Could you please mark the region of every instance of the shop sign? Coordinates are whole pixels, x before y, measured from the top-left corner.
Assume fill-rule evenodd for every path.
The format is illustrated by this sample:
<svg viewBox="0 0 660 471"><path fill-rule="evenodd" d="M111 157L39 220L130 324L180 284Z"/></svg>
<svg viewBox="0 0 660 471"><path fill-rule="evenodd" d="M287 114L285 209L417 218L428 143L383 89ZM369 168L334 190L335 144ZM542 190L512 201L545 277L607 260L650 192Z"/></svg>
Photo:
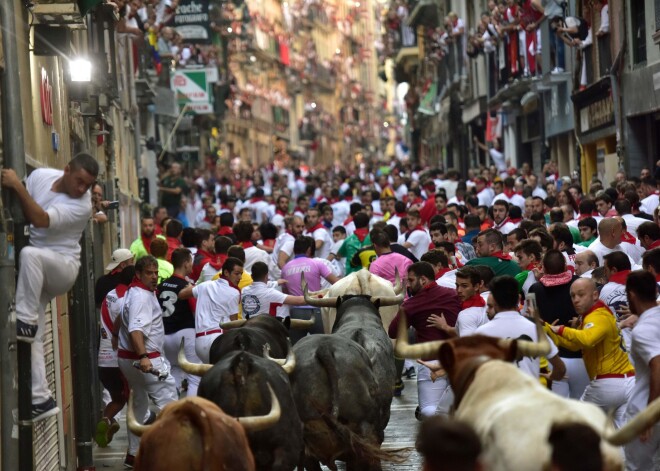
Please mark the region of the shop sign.
<svg viewBox="0 0 660 471"><path fill-rule="evenodd" d="M188 110L197 114L206 114L213 113L213 109L209 82L207 78L207 71L204 69L184 69L176 71L172 76L171 83L171 88L175 93L179 106L188 106Z"/></svg>
<svg viewBox="0 0 660 471"><path fill-rule="evenodd" d="M40 105L42 121L46 126L53 126L53 112L52 97L53 95L52 86L46 70L42 67L41 72L40 97Z"/></svg>
<svg viewBox="0 0 660 471"><path fill-rule="evenodd" d="M186 42L201 43L208 43L210 37L209 0L180 0L178 4L174 18L175 28Z"/></svg>
<svg viewBox="0 0 660 471"><path fill-rule="evenodd" d="M580 110L580 129L582 133L585 133L614 123L614 113L612 97L609 95L586 106Z"/></svg>

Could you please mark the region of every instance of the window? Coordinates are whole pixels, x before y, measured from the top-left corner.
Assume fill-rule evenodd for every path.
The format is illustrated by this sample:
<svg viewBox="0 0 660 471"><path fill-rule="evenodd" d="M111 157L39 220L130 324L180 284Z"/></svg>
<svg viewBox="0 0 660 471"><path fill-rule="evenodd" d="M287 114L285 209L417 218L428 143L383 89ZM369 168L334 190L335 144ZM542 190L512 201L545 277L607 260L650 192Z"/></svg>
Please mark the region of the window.
<svg viewBox="0 0 660 471"><path fill-rule="evenodd" d="M632 43L632 51L633 63L634 65L646 62L647 58L646 51L646 37L645 14L645 0L632 0L630 3L631 25Z"/></svg>

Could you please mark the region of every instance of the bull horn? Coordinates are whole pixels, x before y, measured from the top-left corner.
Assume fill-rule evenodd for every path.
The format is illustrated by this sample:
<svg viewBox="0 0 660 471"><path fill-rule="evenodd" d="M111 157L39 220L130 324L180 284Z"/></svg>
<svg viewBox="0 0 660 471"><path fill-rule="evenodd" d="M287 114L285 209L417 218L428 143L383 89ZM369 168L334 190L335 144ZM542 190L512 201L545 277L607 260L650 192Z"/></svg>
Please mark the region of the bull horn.
<svg viewBox="0 0 660 471"><path fill-rule="evenodd" d="M403 287L400 276L398 271L398 267L395 267L395 281L393 287L394 292L397 296L403 292Z"/></svg>
<svg viewBox="0 0 660 471"><path fill-rule="evenodd" d="M286 359L282 359L272 358L270 355L270 345L266 344L263 349L263 354L265 358L270 360L280 365L289 376L294 370L296 365L295 355L290 344L288 350Z"/></svg>
<svg viewBox="0 0 660 471"><path fill-rule="evenodd" d="M606 433L604 438L611 444L615 446L622 446L630 442L639 436L643 432L660 420L660 398L657 398L652 402L643 410L622 427L609 433Z"/></svg>
<svg viewBox="0 0 660 471"><path fill-rule="evenodd" d="M399 305L404 301L404 295L405 294L401 293L396 296L389 296L371 297L371 302L375 304L378 300L380 307Z"/></svg>
<svg viewBox="0 0 660 471"><path fill-rule="evenodd" d="M290 319L290 328L302 330L311 328L315 323L315 319L313 315L309 320L299 319Z"/></svg>
<svg viewBox="0 0 660 471"><path fill-rule="evenodd" d="M545 356L551 352L551 346L547 336L544 331L542 326L542 322L536 309L532 310L533 320L536 326L538 342L534 342L522 340L515 340L517 347L518 356L538 357ZM504 340L500 344L500 345L507 347L509 345L502 345L508 341Z"/></svg>
<svg viewBox="0 0 660 471"><path fill-rule="evenodd" d="M281 410L279 402L270 384L267 385L271 395L271 410L267 415L263 416L241 417L237 419L241 425L242 425L246 432L258 432L269 428L279 421L281 414Z"/></svg>
<svg viewBox="0 0 660 471"><path fill-rule="evenodd" d="M318 291L311 291L308 293L310 296L317 297L321 297L327 294L329 290L329 288L325 288Z"/></svg>
<svg viewBox="0 0 660 471"><path fill-rule="evenodd" d="M337 297L319 298L315 298L310 296L308 286L303 273L301 273L301 283L303 290L304 298L306 303L311 306L318 307L336 307Z"/></svg>
<svg viewBox="0 0 660 471"><path fill-rule="evenodd" d="M152 425L145 425L141 424L136 420L135 415L133 409L133 401L134 393L132 389L131 389L128 402L127 419L127 425L129 430L136 436L141 437Z"/></svg>
<svg viewBox="0 0 660 471"><path fill-rule="evenodd" d="M443 341L433 341L412 345L408 344L407 319L405 314L402 310L399 320L398 327L398 333L395 348L395 355L400 358L416 359L433 357L437 356L439 347L445 342Z"/></svg>
<svg viewBox="0 0 660 471"><path fill-rule="evenodd" d="M193 363L187 360L184 349L185 339L182 338L178 355L178 363L180 368L187 373L192 374L198 376L202 376L214 366L211 364L203 364Z"/></svg>
<svg viewBox="0 0 660 471"><path fill-rule="evenodd" d="M241 327L242 326L247 322L247 319L237 319L237 320L225 322L225 323L220 324L220 327L224 330Z"/></svg>

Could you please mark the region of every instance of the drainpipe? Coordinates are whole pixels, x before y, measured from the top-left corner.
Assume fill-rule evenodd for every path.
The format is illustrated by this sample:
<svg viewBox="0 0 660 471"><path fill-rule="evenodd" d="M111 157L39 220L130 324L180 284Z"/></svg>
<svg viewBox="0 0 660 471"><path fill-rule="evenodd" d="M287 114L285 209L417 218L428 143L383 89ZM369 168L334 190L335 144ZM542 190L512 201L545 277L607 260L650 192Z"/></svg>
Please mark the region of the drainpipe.
<svg viewBox="0 0 660 471"><path fill-rule="evenodd" d="M627 32L625 16L626 2L622 2L622 13L620 16L619 24L621 29L621 44L609 73L610 79L614 113L616 136L616 150L619 161L619 167L621 167L621 163L624 159L625 151L625 146L622 138L624 121L622 114L623 110L622 101L621 87L619 82L621 78L624 65L624 60L627 44Z"/></svg>
<svg viewBox="0 0 660 471"><path fill-rule="evenodd" d="M0 392L2 399L0 403L0 444L2 451L0 462L3 469L33 469L32 443L33 439L31 420L31 345L23 342L18 344L18 362L14 302L15 296L15 265L19 251L28 242L25 233L26 222L19 201L12 192L3 191L3 200L6 209L0 212ZM29 78L20 76L18 61L16 19L15 0L0 1L0 26L2 30L2 45L4 52L5 67L0 85L2 93L3 159L2 166L14 169L21 180L26 175L21 94L21 83L29 83ZM17 407L19 423L17 436L15 428ZM18 399L18 382L22 393L20 403ZM17 384L17 365L21 365L18 380ZM21 38L26 34L21 30Z"/></svg>

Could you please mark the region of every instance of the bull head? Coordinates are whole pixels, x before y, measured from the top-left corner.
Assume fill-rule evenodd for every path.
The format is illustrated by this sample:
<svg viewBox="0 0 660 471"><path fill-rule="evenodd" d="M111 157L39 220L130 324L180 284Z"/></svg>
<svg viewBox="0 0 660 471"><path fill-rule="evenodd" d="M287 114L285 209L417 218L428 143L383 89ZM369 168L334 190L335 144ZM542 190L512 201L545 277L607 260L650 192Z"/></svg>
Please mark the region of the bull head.
<svg viewBox="0 0 660 471"><path fill-rule="evenodd" d="M295 357L293 350L290 344L288 351L286 359L278 359L270 357L270 344L263 345L263 356L267 359L272 361L280 365L289 376L294 370L296 364Z"/></svg>
<svg viewBox="0 0 660 471"><path fill-rule="evenodd" d="M182 338L178 355L178 362L181 369L187 373L192 374L198 376L202 376L211 369L215 365L209 364L203 364L193 363L187 360L184 349L185 339Z"/></svg>
<svg viewBox="0 0 660 471"><path fill-rule="evenodd" d="M301 273L301 285L302 285L305 302L309 305L316 307L326 307L337 308L338 302L341 303L341 297L315 298L310 296L307 283L304 277L304 273ZM374 304L380 307L399 305L404 301L404 295L402 292L395 296L370 297L370 301Z"/></svg>

